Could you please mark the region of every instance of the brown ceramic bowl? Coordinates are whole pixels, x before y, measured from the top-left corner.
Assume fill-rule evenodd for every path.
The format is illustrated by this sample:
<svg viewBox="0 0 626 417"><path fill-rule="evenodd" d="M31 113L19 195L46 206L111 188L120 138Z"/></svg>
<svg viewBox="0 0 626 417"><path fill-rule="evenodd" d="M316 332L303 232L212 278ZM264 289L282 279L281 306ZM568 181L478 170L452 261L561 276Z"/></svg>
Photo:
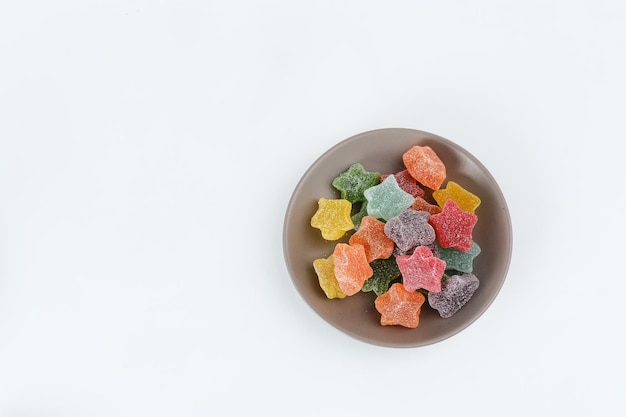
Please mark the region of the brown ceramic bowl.
<svg viewBox="0 0 626 417"><path fill-rule="evenodd" d="M482 315L496 297L505 279L512 254L512 230L507 204L497 183L482 163L460 146L444 138L418 130L393 128L365 132L342 141L320 156L305 173L294 190L286 212L283 233L283 247L286 264L294 285L302 297L317 314L337 329L359 340L376 345L392 347L418 347L441 341L462 331ZM337 242L346 242L351 232L338 241L324 241L319 230L310 227L310 220L317 209L318 198L339 198L339 192L330 185L333 179L355 162L359 162L368 170L384 174L397 172L403 169L402 154L414 145L428 145L435 151L446 166L447 174L446 182L451 179L480 197L482 201L476 212L479 220L473 231L473 237L482 249L474 261L474 274L480 279L480 286L468 303L452 317L444 319L426 302L422 308L419 326L413 329L396 326L381 326L380 315L374 307L375 294L361 292L343 299L327 299L320 286L312 264L314 259L327 257L332 253Z"/></svg>

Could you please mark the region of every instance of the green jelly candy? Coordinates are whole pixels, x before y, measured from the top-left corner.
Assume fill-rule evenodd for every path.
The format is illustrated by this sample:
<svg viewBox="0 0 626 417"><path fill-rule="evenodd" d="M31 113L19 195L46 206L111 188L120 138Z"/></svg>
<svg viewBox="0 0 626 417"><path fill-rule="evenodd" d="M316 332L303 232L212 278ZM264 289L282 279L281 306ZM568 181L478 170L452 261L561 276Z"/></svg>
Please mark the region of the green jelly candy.
<svg viewBox="0 0 626 417"><path fill-rule="evenodd" d="M439 258L446 262L446 270L454 270L460 272L471 273L473 270L473 259L481 253L481 249L477 243L473 242L469 252L464 252L454 248L443 248L438 245Z"/></svg>
<svg viewBox="0 0 626 417"><path fill-rule="evenodd" d="M351 217L352 221L354 225L354 230L358 230L362 221L363 217L367 216L367 201L365 201L361 203L361 205L360 210L355 214Z"/></svg>
<svg viewBox="0 0 626 417"><path fill-rule="evenodd" d="M364 191L367 189L380 183L381 174L377 172L367 172L360 163L354 163L344 172L338 175L332 182L332 186L341 192L341 198L349 201L353 203L365 201Z"/></svg>
<svg viewBox="0 0 626 417"><path fill-rule="evenodd" d="M400 188L396 180L394 175L389 175L383 182L364 191L364 194L368 202L367 208L368 214L374 218L388 220L398 215L412 205L415 201L415 197Z"/></svg>
<svg viewBox="0 0 626 417"><path fill-rule="evenodd" d="M377 259L370 263L370 265L373 271L373 275L363 283L362 292L367 292L374 291L377 296L379 296L388 291L390 283L401 275L401 273L394 256L386 259Z"/></svg>

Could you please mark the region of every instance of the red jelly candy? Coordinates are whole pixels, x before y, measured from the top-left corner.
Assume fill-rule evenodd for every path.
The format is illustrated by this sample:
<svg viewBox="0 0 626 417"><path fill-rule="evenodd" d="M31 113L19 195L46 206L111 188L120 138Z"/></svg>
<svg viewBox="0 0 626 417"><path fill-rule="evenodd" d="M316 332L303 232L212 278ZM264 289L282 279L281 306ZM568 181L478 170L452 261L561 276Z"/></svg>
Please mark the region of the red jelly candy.
<svg viewBox="0 0 626 417"><path fill-rule="evenodd" d="M400 188L404 191L410 194L415 197L423 197L425 194L424 190L418 185L415 179L411 175L406 169L395 174L393 174ZM389 175L382 175L380 181L382 182Z"/></svg>
<svg viewBox="0 0 626 417"><path fill-rule="evenodd" d="M454 200L448 199L445 203L441 212L430 216L429 221L433 227L440 246L447 249L451 247L467 253L471 248L473 243L472 236L473 228L477 222L478 218L475 214L464 211L460 209Z"/></svg>
<svg viewBox="0 0 626 417"><path fill-rule="evenodd" d="M404 255L396 258L397 263L402 275L404 287L409 291L415 291L420 288L428 291L437 292L441 291L441 280L445 271L446 265L445 261L435 257L429 248L425 246L418 246L412 255Z"/></svg>

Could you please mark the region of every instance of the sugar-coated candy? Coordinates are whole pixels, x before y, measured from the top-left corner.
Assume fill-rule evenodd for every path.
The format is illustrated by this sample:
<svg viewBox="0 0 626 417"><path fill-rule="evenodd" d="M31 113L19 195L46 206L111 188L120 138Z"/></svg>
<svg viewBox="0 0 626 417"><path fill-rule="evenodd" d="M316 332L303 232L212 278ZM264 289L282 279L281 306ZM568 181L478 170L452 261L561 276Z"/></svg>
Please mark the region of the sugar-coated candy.
<svg viewBox="0 0 626 417"><path fill-rule="evenodd" d="M313 265L315 271L317 275L320 286L329 299L339 298L339 299L347 297L340 288L336 277L334 271L335 264L333 255L331 255L325 259L323 258L314 260Z"/></svg>
<svg viewBox="0 0 626 417"><path fill-rule="evenodd" d="M419 292L413 291L409 291L400 283L393 283L389 290L375 299L375 306L377 310L381 315L380 323L384 326L391 325L398 325L410 328L414 328L418 327L421 308L425 301L424 295Z"/></svg>
<svg viewBox="0 0 626 417"><path fill-rule="evenodd" d="M446 188L433 191L432 196L439 206L443 207L446 200L451 199L455 201L461 210L474 213L477 207L480 205L481 201L479 197L466 190L454 181L448 181Z"/></svg>
<svg viewBox="0 0 626 417"><path fill-rule="evenodd" d="M373 271L373 276L366 280L362 287L362 291L365 292L373 291L378 296L384 293L388 290L390 283L401 276L401 274L396 261L392 256L391 258L374 260L370 265Z"/></svg>
<svg viewBox="0 0 626 417"><path fill-rule="evenodd" d="M460 209L454 200L448 199L445 203L441 213L430 216L429 220L435 231L439 245L443 248L447 248L451 247L466 252L470 250L473 242L472 237L472 232L474 227L477 222L477 215L464 211Z"/></svg>
<svg viewBox="0 0 626 417"><path fill-rule="evenodd" d="M339 239L344 235L346 231L352 230L354 227L351 217L351 212L352 206L350 202L344 199L330 199L320 198L318 202L318 209L311 219L311 226L320 229L323 238L327 240L335 240Z"/></svg>
<svg viewBox="0 0 626 417"><path fill-rule="evenodd" d="M368 264L377 259L384 259L388 258L392 255L394 247L394 242L385 233L386 224L370 216L365 216L362 220L358 231L351 236L349 240L349 245L362 245L365 251ZM434 231L433 238L434 240Z"/></svg>
<svg viewBox="0 0 626 417"><path fill-rule="evenodd" d="M424 304L437 311L442 318L450 317L469 301L479 285L478 278L473 274L474 260L482 250L473 240L472 233L478 219L475 213L481 199L454 181L447 180L445 188L441 188L446 179L446 166L431 147L416 145L402 154L403 170L383 175L377 172L369 172L358 161L334 178L331 184L342 198L333 199L319 198L318 209L311 219L311 226L320 230L323 238L329 241L349 237L335 244L334 252L327 257L313 260L313 267L321 288L328 299L340 299L362 292L376 294L375 305L382 326L396 325L415 329L419 324L421 310Z"/></svg>
<svg viewBox="0 0 626 417"><path fill-rule="evenodd" d="M378 185L372 187L365 190L364 194L367 200L367 211L370 216L387 221L391 218L396 216L412 205L415 199L412 195L402 190L395 179L394 175L389 175L383 182Z"/></svg>
<svg viewBox="0 0 626 417"><path fill-rule="evenodd" d="M471 273L473 270L473 264L474 258L480 254L481 249L477 243L473 242L473 243L469 251L465 252L452 248L445 248L439 247L438 251L439 255L438 257L446 262L446 270L453 270L459 272Z"/></svg>
<svg viewBox="0 0 626 417"><path fill-rule="evenodd" d="M393 256L397 258L398 256L409 255L413 254L415 248L413 248L407 251L403 251L399 249L396 244L394 249ZM426 245L425 246L429 248L435 257L439 257L439 247L436 241L436 240L430 244Z"/></svg>
<svg viewBox="0 0 626 417"><path fill-rule="evenodd" d="M414 291L418 289L423 289L435 292L441 291L441 282L446 266L446 262L438 258L434 257L430 249L425 246L420 246L415 249L412 255L408 255L400 256L396 258L397 263L402 275L404 287L409 291Z"/></svg>
<svg viewBox="0 0 626 417"><path fill-rule="evenodd" d="M398 215L388 220L384 226L384 231L387 236L392 239L399 249L406 252L418 246L424 246L432 244L435 240L435 233L433 228L428 222L430 214L426 212L407 209Z"/></svg>
<svg viewBox="0 0 626 417"><path fill-rule="evenodd" d="M431 204L422 197L416 197L414 202L410 208L417 211L425 211L431 214L437 214L441 212L441 208L437 205Z"/></svg>
<svg viewBox="0 0 626 417"><path fill-rule="evenodd" d="M432 292L428 293L428 301L430 306L438 311L442 318L448 318L453 315L470 300L472 296L479 286L479 280L474 274L466 273L451 276L443 282L441 291L436 293Z"/></svg>
<svg viewBox="0 0 626 417"><path fill-rule="evenodd" d="M358 212L351 216L354 226L354 230L358 230L360 226L362 220L367 214L367 201L361 202L361 206Z"/></svg>
<svg viewBox="0 0 626 417"><path fill-rule="evenodd" d="M350 245L343 243L338 243L335 247L333 254L335 266L334 271L341 291L348 296L353 295L360 291L365 281L373 275L373 271L367 260L363 246L359 245Z"/></svg>
<svg viewBox="0 0 626 417"><path fill-rule="evenodd" d="M412 177L416 179L419 183L433 190L438 190L446 177L446 170L445 166L433 149L428 146L414 146L404 153L402 158L405 166Z"/></svg>
<svg viewBox="0 0 626 417"><path fill-rule="evenodd" d="M408 170L405 169L397 173L393 174L398 184L401 189L415 197L423 197L425 194L424 190L418 185L416 181L411 175ZM380 182L384 181L388 175L381 175Z"/></svg>
<svg viewBox="0 0 626 417"><path fill-rule="evenodd" d="M341 198L349 201L352 203L360 202L365 200L363 193L365 190L380 183L381 174L377 172L367 172L360 163L353 163L348 169L337 176L332 182L332 186L341 192Z"/></svg>

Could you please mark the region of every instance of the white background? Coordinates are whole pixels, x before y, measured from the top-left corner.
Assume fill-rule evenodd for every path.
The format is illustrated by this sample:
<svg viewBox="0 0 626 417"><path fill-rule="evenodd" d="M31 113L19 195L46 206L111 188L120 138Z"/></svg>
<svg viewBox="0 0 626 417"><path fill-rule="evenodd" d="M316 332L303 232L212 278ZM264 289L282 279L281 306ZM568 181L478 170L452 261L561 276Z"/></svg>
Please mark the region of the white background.
<svg viewBox="0 0 626 417"><path fill-rule="evenodd" d="M626 133L626 4L622 1L114 1L64 1L0 1L0 417L334 415L374 416L413 415L624 415L624 356L624 177L622 144ZM428 131L455 141L481 159L499 183L508 201L514 230L514 255L506 283L490 309L468 329L443 342L416 349L391 349L368 345L344 335L319 318L298 295L283 264L282 223L290 195L307 166L334 144L363 130L402 126Z"/></svg>

